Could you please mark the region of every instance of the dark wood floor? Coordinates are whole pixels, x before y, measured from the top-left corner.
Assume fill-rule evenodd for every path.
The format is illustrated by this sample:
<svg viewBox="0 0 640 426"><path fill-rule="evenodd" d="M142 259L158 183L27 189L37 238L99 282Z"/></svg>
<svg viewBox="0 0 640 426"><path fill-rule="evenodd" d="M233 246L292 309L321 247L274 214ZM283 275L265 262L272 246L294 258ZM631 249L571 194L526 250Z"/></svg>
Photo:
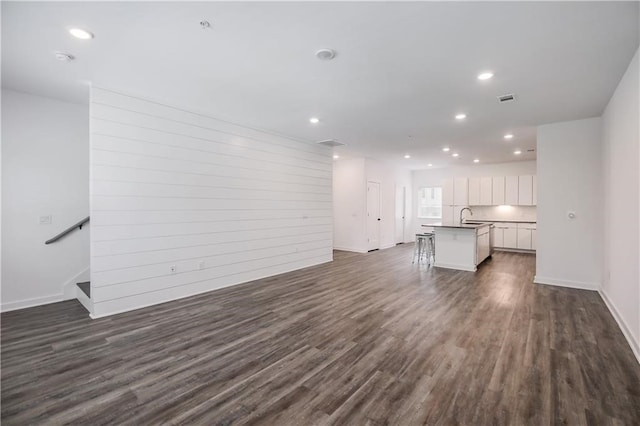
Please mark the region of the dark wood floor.
<svg viewBox="0 0 640 426"><path fill-rule="evenodd" d="M598 293L532 284L535 259L532 255L498 253L475 273L450 271L411 264L412 245L406 245L367 254L336 253L332 263L92 322L78 302L72 301L2 314L2 424L154 424L165 423L301 425L316 424L382 425L443 424L490 425L603 424L640 425L640 368Z"/></svg>

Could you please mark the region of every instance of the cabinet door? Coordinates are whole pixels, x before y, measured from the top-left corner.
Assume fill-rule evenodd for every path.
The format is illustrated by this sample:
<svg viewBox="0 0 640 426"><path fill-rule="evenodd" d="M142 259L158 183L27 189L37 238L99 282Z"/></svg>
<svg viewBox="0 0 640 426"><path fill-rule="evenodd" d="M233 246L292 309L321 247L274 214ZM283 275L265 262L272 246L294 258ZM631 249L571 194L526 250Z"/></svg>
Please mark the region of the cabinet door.
<svg viewBox="0 0 640 426"><path fill-rule="evenodd" d="M505 205L518 205L518 176L507 176L505 179Z"/></svg>
<svg viewBox="0 0 640 426"><path fill-rule="evenodd" d="M474 206L481 205L481 191L480 193L481 187L481 182L480 178L474 177L469 178L468 189L468 200L470 206Z"/></svg>
<svg viewBox="0 0 640 426"><path fill-rule="evenodd" d="M463 206L467 206L469 202L468 197L468 178L454 178L454 205Z"/></svg>
<svg viewBox="0 0 640 426"><path fill-rule="evenodd" d="M488 206L492 205L492 177L481 177L480 180L480 205L484 206Z"/></svg>
<svg viewBox="0 0 640 426"><path fill-rule="evenodd" d="M533 176L530 175L518 176L518 182L519 186L518 193L518 205L528 206L533 205Z"/></svg>
<svg viewBox="0 0 640 426"><path fill-rule="evenodd" d="M490 237L488 232L483 233L477 236L476 247L476 265L480 263L489 256L490 252Z"/></svg>
<svg viewBox="0 0 640 426"><path fill-rule="evenodd" d="M496 247L500 248L504 247L504 228L495 227L492 229L493 235L493 241L494 247Z"/></svg>
<svg viewBox="0 0 640 426"><path fill-rule="evenodd" d="M531 249L532 237L532 233L531 229L526 228L526 229L522 228L517 230L517 248L522 249Z"/></svg>
<svg viewBox="0 0 640 426"><path fill-rule="evenodd" d="M505 205L505 177L492 177L492 205Z"/></svg>
<svg viewBox="0 0 640 426"><path fill-rule="evenodd" d="M535 229L534 228L531 232L531 249L536 250L537 248L537 230Z"/></svg>
<svg viewBox="0 0 640 426"><path fill-rule="evenodd" d="M442 208L442 222L444 223L449 222L453 222L454 218L454 206L452 205L443 205Z"/></svg>
<svg viewBox="0 0 640 426"><path fill-rule="evenodd" d="M506 248L517 248L517 229L515 228L508 228L504 229L504 236L503 247Z"/></svg>
<svg viewBox="0 0 640 426"><path fill-rule="evenodd" d="M532 194L532 205L537 205L537 177L535 174L532 178L533 181L532 184L533 189Z"/></svg>
<svg viewBox="0 0 640 426"><path fill-rule="evenodd" d="M454 183L453 178L449 178L442 181L442 204L451 206L454 205Z"/></svg>

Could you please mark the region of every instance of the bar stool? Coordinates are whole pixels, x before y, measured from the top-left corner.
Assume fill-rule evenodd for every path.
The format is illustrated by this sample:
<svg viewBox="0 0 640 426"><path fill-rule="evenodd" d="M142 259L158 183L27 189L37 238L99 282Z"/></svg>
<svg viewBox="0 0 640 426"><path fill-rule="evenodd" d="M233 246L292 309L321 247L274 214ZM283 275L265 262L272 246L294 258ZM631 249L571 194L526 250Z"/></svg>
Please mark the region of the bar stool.
<svg viewBox="0 0 640 426"><path fill-rule="evenodd" d="M412 263L415 263L417 257L418 262L419 264L422 259L426 260L429 266L432 262L432 258L434 261L435 253L435 241L433 233L425 233L421 234L416 234L416 239L413 259Z"/></svg>

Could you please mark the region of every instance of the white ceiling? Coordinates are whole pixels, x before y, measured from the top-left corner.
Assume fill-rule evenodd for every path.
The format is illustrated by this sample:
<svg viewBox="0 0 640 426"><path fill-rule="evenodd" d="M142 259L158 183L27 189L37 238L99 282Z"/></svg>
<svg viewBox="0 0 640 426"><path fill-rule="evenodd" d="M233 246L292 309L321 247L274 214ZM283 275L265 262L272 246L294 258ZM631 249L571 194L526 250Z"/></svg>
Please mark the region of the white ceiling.
<svg viewBox="0 0 640 426"><path fill-rule="evenodd" d="M205 112L222 118L312 141L334 138L349 145L335 150L342 155L363 155L414 169L469 163L477 156L483 163L535 159L535 140L535 125L600 115L639 44L639 2L629 2L361 3L273 3L61 2L31 3L2 1L2 86L76 102L88 102L88 82ZM92 41L72 39L67 28L84 27L97 35ZM324 46L338 51L333 61L318 61L313 53ZM78 58L69 64L54 60L53 51L69 52ZM495 96L515 92L516 103L500 105ZM480 83L475 76L484 69L496 72L492 80ZM457 160L440 151L445 144L461 154ZM459 123L452 117L459 112L468 113L468 119ZM201 30L199 23L204 18L212 23L211 30ZM501 138L507 131L517 135L510 143ZM316 126L307 121L314 115L322 119ZM512 155L515 147L526 151L519 157Z"/></svg>

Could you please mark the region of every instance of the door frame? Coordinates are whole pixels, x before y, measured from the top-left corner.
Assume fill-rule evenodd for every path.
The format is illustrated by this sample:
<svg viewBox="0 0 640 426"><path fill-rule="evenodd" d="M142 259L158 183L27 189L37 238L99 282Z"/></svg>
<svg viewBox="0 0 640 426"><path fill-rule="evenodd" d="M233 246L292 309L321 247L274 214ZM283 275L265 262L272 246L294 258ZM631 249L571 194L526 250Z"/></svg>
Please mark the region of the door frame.
<svg viewBox="0 0 640 426"><path fill-rule="evenodd" d="M366 233L367 251L371 251L380 249L381 243L380 241L381 237L381 182L371 181L367 180L367 188L366 211L367 215L366 220ZM377 237L376 242L372 244L370 240L371 231L370 228L370 221L369 200L370 186L371 184L376 185L378 194L377 205L377 220L375 221L376 225L374 231Z"/></svg>

